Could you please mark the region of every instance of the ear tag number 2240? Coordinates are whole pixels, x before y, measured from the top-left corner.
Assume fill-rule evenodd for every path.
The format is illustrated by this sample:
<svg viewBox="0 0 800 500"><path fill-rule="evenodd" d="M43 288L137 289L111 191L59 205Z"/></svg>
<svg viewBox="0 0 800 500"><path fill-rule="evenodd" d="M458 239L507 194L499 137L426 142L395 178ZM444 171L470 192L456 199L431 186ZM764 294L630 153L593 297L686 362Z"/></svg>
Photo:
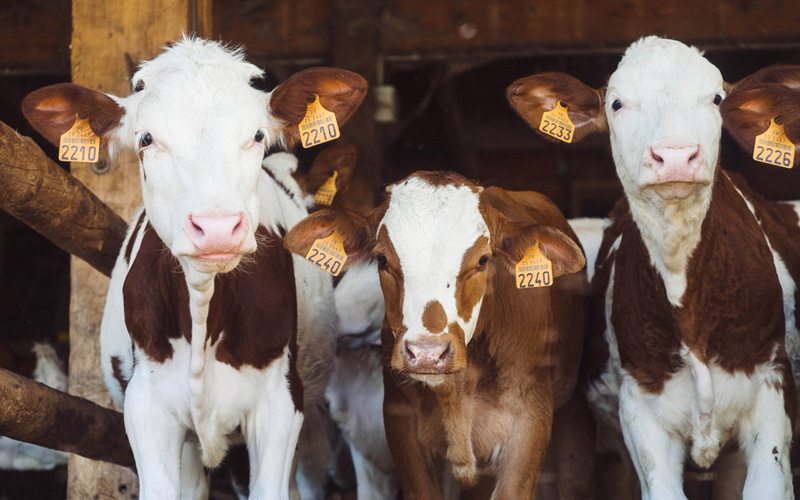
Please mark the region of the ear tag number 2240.
<svg viewBox="0 0 800 500"><path fill-rule="evenodd" d="M550 286L553 282L552 265L550 261L541 252L539 248L539 243L537 242L534 247L530 248L519 262L515 266L516 287L520 289Z"/></svg>
<svg viewBox="0 0 800 500"><path fill-rule="evenodd" d="M307 111L305 116L299 125L299 130L301 137L301 143L303 148L308 148L339 138L340 134L338 124L335 113L327 110L321 105L318 94L316 95L315 102L307 104Z"/></svg>
<svg viewBox="0 0 800 500"><path fill-rule="evenodd" d="M334 276L338 275L347 259L347 255L343 246L343 237L336 229L331 235L325 238L315 240L305 258L316 266Z"/></svg>
<svg viewBox="0 0 800 500"><path fill-rule="evenodd" d="M100 139L91 128L88 119L80 119L76 113L76 119L73 125L68 131L61 135L58 156L59 160L67 162L78 162L97 163L99 159L99 155Z"/></svg>

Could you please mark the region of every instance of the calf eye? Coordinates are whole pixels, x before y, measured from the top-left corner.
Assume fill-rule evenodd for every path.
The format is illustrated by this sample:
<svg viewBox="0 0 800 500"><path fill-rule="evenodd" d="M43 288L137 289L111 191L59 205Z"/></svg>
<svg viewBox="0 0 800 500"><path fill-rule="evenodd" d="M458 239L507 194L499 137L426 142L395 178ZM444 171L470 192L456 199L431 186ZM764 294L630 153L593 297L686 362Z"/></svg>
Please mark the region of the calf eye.
<svg viewBox="0 0 800 500"><path fill-rule="evenodd" d="M478 263L478 267L484 267L487 263L489 259L489 257L487 256L483 256L479 259Z"/></svg>
<svg viewBox="0 0 800 500"><path fill-rule="evenodd" d="M261 130L258 130L256 134L255 135L254 140L255 142L259 142L263 141L265 137L265 133Z"/></svg>
<svg viewBox="0 0 800 500"><path fill-rule="evenodd" d="M153 143L153 139L151 134L147 132L145 132L140 136L139 141L138 148L143 149L149 146Z"/></svg>
<svg viewBox="0 0 800 500"><path fill-rule="evenodd" d="M722 96L720 94L716 94L713 101L715 105L719 105L720 104L722 100Z"/></svg>
<svg viewBox="0 0 800 500"><path fill-rule="evenodd" d="M612 110L617 111L620 109L621 109L622 105L621 101L619 99L615 99L617 100L614 100L611 106L612 108Z"/></svg>
<svg viewBox="0 0 800 500"><path fill-rule="evenodd" d="M376 257L379 267L384 268L387 264L387 260L385 256L386 255L380 254L376 256Z"/></svg>

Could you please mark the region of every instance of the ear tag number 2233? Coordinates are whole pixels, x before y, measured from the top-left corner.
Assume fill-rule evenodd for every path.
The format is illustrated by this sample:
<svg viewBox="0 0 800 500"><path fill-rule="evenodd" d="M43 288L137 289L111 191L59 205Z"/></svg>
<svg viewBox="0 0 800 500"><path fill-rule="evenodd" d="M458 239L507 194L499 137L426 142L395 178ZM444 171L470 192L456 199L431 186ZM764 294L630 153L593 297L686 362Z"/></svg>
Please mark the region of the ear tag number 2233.
<svg viewBox="0 0 800 500"><path fill-rule="evenodd" d="M552 266L550 260L543 256L539 248L538 241L535 246L529 249L515 267L516 287L520 289L529 288L551 286L553 281Z"/></svg>
<svg viewBox="0 0 800 500"><path fill-rule="evenodd" d="M554 138L567 143L571 143L574 135L575 127L568 114L567 107L562 101L559 101L553 110L543 113L539 128L541 132Z"/></svg>
<svg viewBox="0 0 800 500"><path fill-rule="evenodd" d="M331 235L325 238L315 240L305 258L316 266L334 276L338 275L347 259L343 244L343 237L336 229Z"/></svg>
<svg viewBox="0 0 800 500"><path fill-rule="evenodd" d="M783 125L776 123L775 118L772 118L768 129L763 133L756 137L754 145L753 158L757 161L785 168L791 168L794 164L795 146L786 136Z"/></svg>
<svg viewBox="0 0 800 500"><path fill-rule="evenodd" d="M301 137L301 143L304 148L308 148L339 138L340 134L338 125L335 113L327 110L321 105L318 94L315 96L315 101L308 104L306 115L299 125L299 130Z"/></svg>
<svg viewBox="0 0 800 500"><path fill-rule="evenodd" d="M99 159L99 155L100 139L91 128L88 119L80 119L76 113L76 119L73 125L68 131L61 135L58 156L59 160L67 162L79 162L96 163Z"/></svg>

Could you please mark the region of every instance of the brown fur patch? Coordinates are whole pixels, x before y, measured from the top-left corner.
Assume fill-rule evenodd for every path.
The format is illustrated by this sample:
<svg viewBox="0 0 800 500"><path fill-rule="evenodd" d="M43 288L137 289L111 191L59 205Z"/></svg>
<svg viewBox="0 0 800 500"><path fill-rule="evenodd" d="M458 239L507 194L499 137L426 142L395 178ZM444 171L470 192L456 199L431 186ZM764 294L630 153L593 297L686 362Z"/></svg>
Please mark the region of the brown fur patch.
<svg viewBox="0 0 800 500"><path fill-rule="evenodd" d="M139 218L137 220L133 232L132 232L127 245L125 251L124 257L126 264L129 264L135 241L145 217L145 211L143 210Z"/></svg>
<svg viewBox="0 0 800 500"><path fill-rule="evenodd" d="M428 302L425 307L421 319L424 327L431 333L440 333L447 327L447 316L442 305L436 300Z"/></svg>
<svg viewBox="0 0 800 500"><path fill-rule="evenodd" d="M123 376L121 369L121 359L116 356L112 356L111 359L112 372L113 376L118 382L123 393L125 392L129 382L130 381Z"/></svg>
<svg viewBox="0 0 800 500"><path fill-rule="evenodd" d="M491 264L487 263L483 266L479 266L480 257L491 255L491 249L489 245L489 239L482 235L464 254L461 265L461 271L457 280L455 293L458 315L466 322L470 321L474 308L484 295L486 289L487 267Z"/></svg>

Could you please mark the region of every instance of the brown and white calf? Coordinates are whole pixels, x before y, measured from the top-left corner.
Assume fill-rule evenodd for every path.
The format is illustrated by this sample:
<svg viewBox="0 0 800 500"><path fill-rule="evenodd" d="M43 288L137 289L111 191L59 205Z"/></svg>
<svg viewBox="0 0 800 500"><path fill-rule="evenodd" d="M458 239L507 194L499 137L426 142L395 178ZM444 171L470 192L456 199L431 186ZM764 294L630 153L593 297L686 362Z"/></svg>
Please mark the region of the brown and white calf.
<svg viewBox="0 0 800 500"><path fill-rule="evenodd" d="M795 313L796 284L800 274L800 233L793 205L768 203L750 190L742 179L719 168L719 143L723 120L720 109L727 90L720 73L698 50L666 38L648 37L631 44L605 88L594 89L565 74L547 73L520 79L507 89L512 107L536 129L544 112L565 103L579 139L594 131L609 131L614 160L625 194L612 213L596 263L594 321L588 344L588 398L599 418L620 428L637 472L645 499L686 499L682 487L684 461L687 454L701 467L709 467L730 439L741 447L747 460L747 476L743 490L744 499L793 498L789 453L796 400L789 356L798 358ZM763 133L775 108L759 110ZM728 128L741 129L743 121L725 120ZM745 112L756 103L741 102Z"/></svg>
<svg viewBox="0 0 800 500"><path fill-rule="evenodd" d="M320 402L330 371L336 320L331 281L282 248L282 234L308 213L303 200L297 200L262 164L265 148L280 142L290 146L299 139L297 126L315 97L343 123L361 103L367 86L359 75L332 68L315 68L298 73L268 94L248 85L263 72L245 61L242 53L209 41L186 37L140 68L132 79L133 94L121 99L67 83L31 93L22 105L28 120L54 144L78 117L87 119L106 150L130 149L138 153L144 206L131 225L111 279L101 331L101 354L107 387L124 408L126 430L136 459L142 499L203 498L208 489L203 467L216 467L225 456L230 436L239 428L250 451L250 498L288 499L293 458L305 408Z"/></svg>
<svg viewBox="0 0 800 500"><path fill-rule="evenodd" d="M581 407L575 389L582 346L582 298L575 294L585 279L583 273L570 275L584 267L584 258L564 217L546 197L534 192L509 192L492 186L485 189L454 173L419 172L388 187L384 203L365 216L333 210L317 211L287 234L285 241L291 251L305 256L314 241L339 230L349 262L372 258L376 259L387 312L382 335L385 392L384 415L387 436L405 499L443 499L443 477L452 473L462 487L474 487L497 499L533 499L550 435L554 409L569 403ZM551 287L516 290L514 266L536 243L552 264L555 281ZM573 446L588 445L591 451L591 437L583 439L590 426L563 421L576 439L559 451L581 457ZM563 482L563 487L586 488L590 471L583 470ZM572 498L586 498L588 491L573 492Z"/></svg>

